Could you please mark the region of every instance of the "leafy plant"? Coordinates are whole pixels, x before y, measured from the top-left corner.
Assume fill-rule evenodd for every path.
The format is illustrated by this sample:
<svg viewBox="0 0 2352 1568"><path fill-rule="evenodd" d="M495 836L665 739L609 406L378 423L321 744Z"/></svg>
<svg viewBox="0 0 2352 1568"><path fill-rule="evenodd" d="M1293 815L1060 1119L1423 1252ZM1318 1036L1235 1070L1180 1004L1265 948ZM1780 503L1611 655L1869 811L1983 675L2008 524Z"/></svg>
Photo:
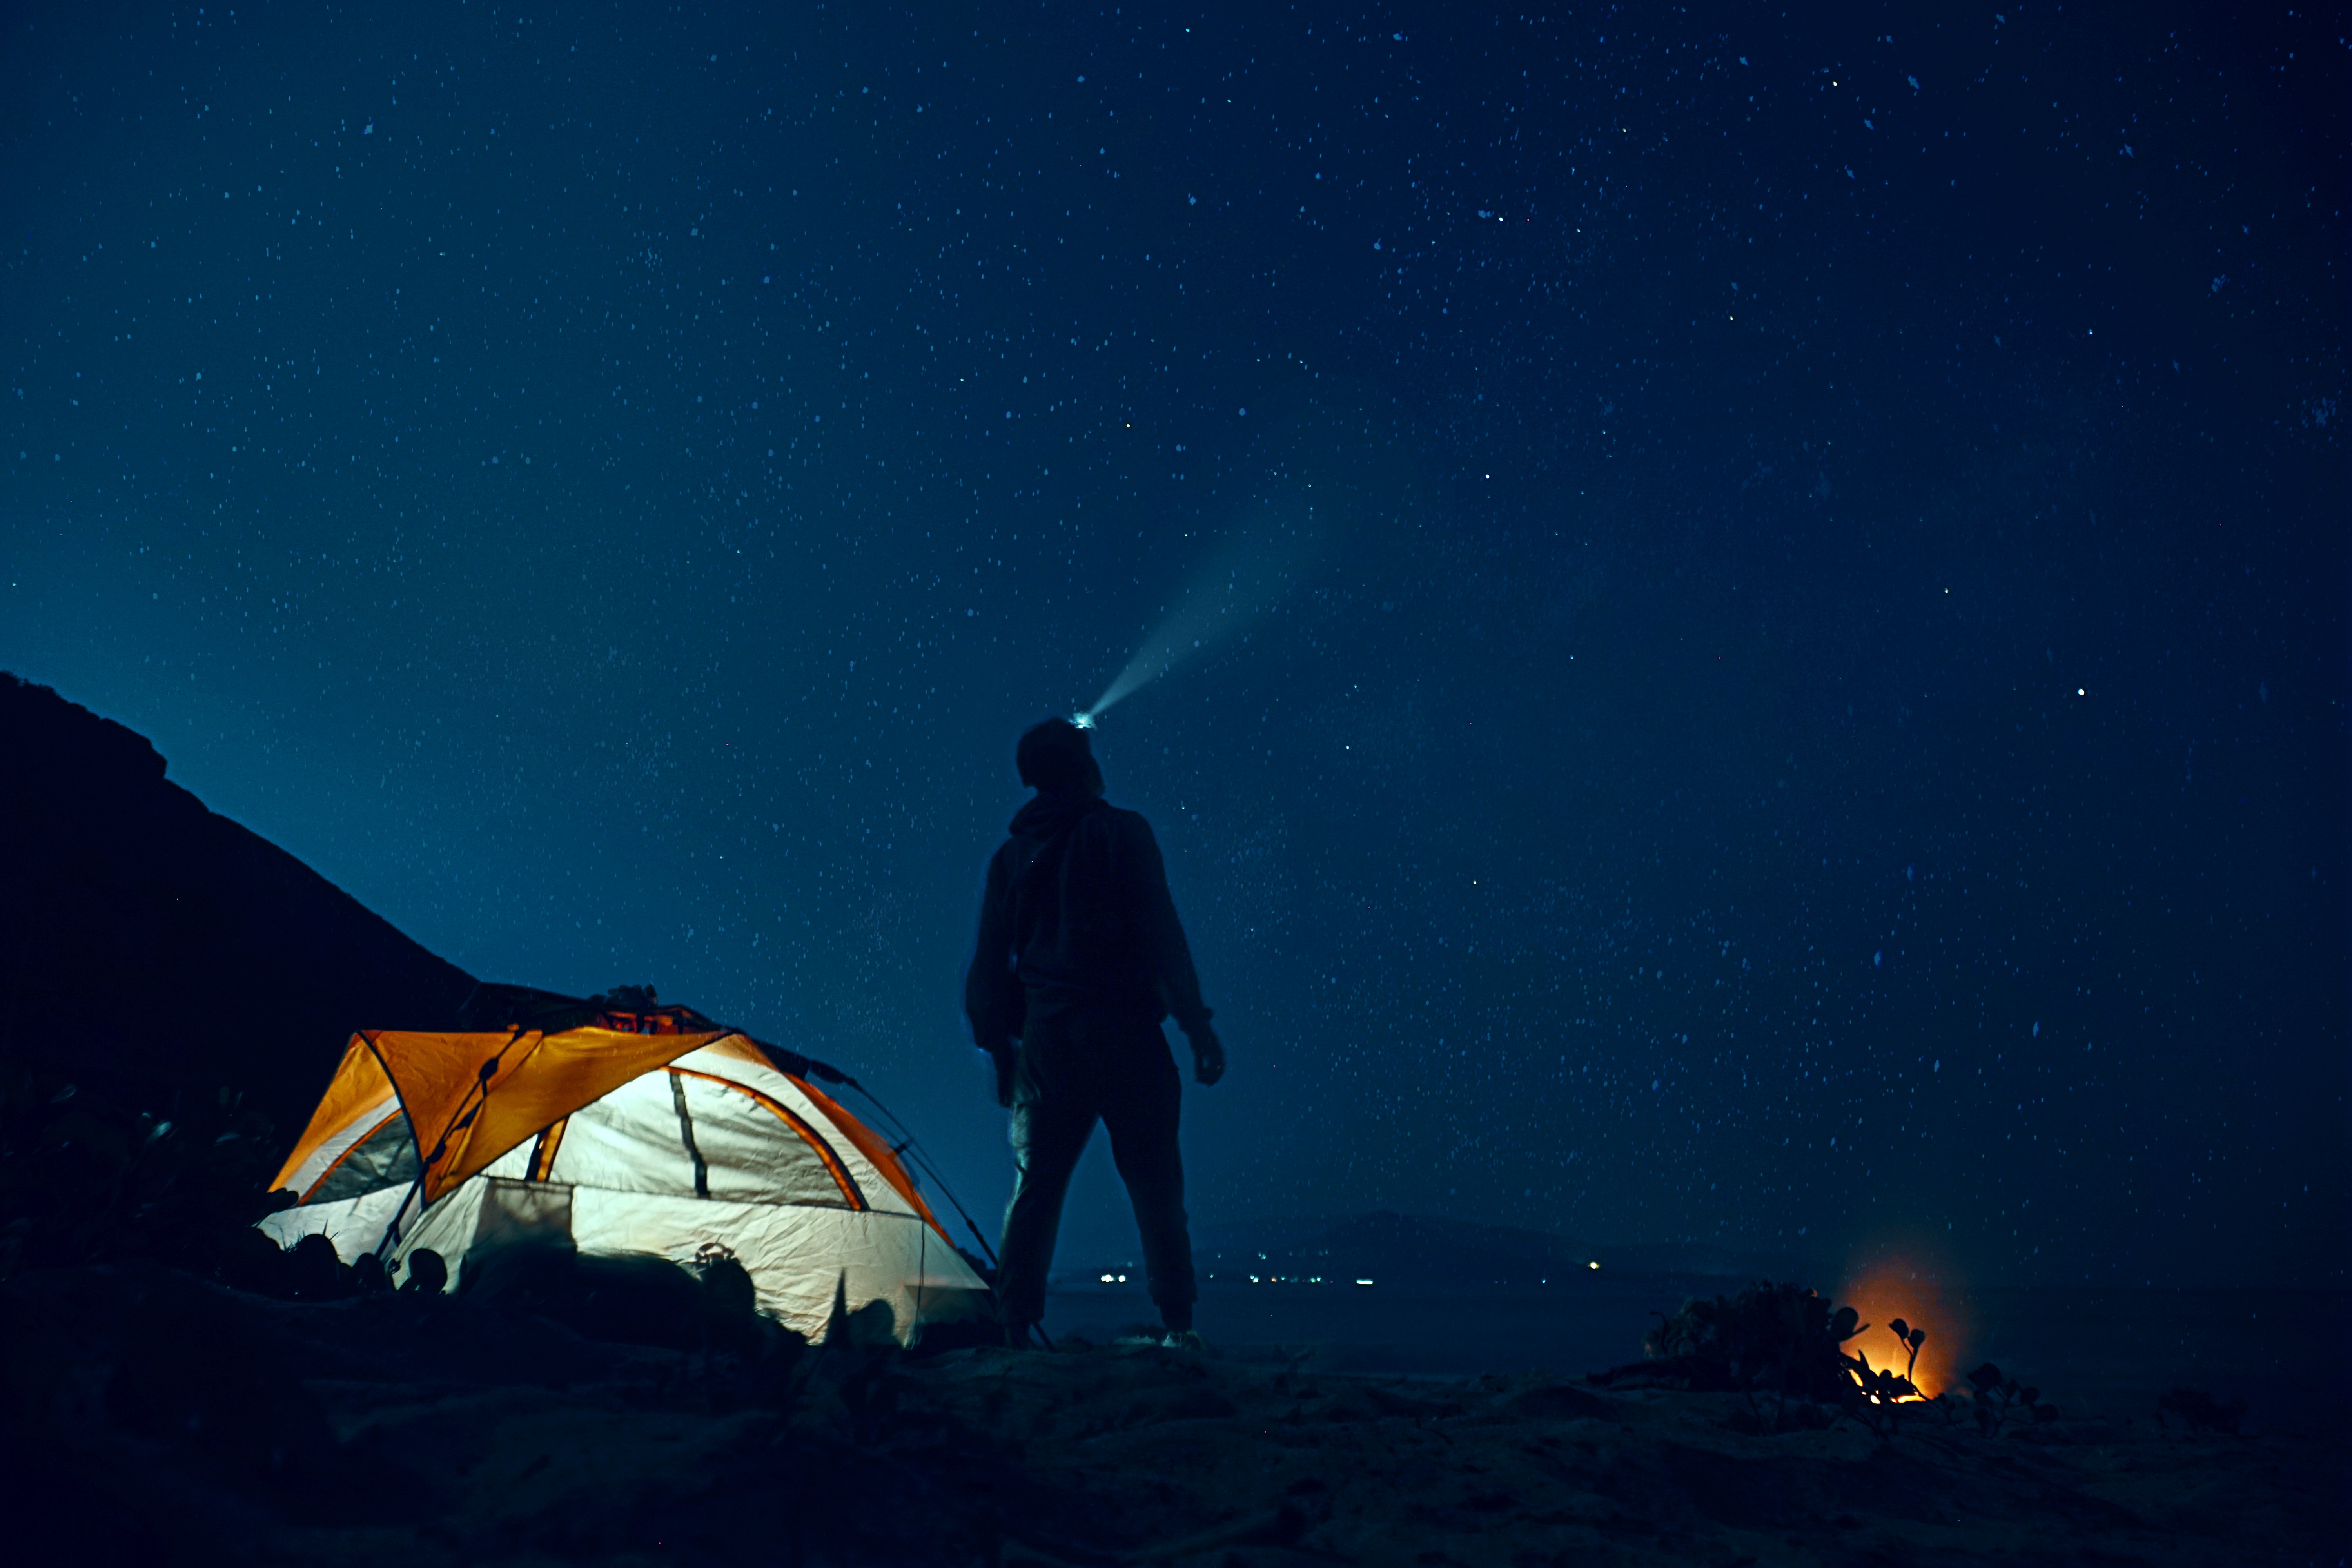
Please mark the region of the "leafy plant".
<svg viewBox="0 0 2352 1568"><path fill-rule="evenodd" d="M1907 1349L1907 1358L1904 1376L1906 1380L1915 1379L1916 1359L1927 1337L1925 1331L1907 1325L1903 1318L1891 1319L1888 1328Z"/></svg>
<svg viewBox="0 0 2352 1568"><path fill-rule="evenodd" d="M1849 1373L1853 1387L1844 1403L1844 1411L1866 1426L1883 1446L1891 1443L1903 1411L1921 1394L1913 1378L1919 1350L1927 1336L1924 1331L1911 1327L1898 1317L1888 1325L1907 1358L1903 1373L1895 1373L1890 1363L1886 1368L1873 1368L1859 1348L1849 1360Z"/></svg>
<svg viewBox="0 0 2352 1568"><path fill-rule="evenodd" d="M2036 1424L2055 1420L2060 1413L2056 1405L2042 1403L2038 1387L2020 1384L2015 1378L2005 1375L1996 1364L1989 1362L1967 1374L1973 1392L1974 1415L1979 1428L1989 1436L1998 1435L2003 1424L2014 1419L2028 1419Z"/></svg>

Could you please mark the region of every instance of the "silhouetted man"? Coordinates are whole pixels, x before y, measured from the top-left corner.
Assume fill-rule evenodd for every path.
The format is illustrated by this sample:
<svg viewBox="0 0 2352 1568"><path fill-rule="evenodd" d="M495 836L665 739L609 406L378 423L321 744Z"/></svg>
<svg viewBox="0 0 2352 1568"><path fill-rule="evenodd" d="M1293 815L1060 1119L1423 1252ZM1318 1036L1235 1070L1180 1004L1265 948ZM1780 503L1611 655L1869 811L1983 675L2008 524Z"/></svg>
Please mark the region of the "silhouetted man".
<svg viewBox="0 0 2352 1568"><path fill-rule="evenodd" d="M1160 1022L1171 1014L1191 1042L1198 1083L1213 1085L1225 1068L1150 826L1139 814L1109 806L1086 731L1057 717L1025 731L1015 752L1020 779L1038 792L1011 822L1010 837L991 861L975 953L966 981L966 1007L976 1042L995 1062L998 1102L1010 1107L1018 1178L1003 1226L997 1289L1011 1343L1022 1345L1043 1315L1046 1279L1069 1179L1097 1120L1105 1123L1139 1226L1150 1293L1171 1336L1190 1334L1195 1297L1178 1140L1181 1083Z"/></svg>

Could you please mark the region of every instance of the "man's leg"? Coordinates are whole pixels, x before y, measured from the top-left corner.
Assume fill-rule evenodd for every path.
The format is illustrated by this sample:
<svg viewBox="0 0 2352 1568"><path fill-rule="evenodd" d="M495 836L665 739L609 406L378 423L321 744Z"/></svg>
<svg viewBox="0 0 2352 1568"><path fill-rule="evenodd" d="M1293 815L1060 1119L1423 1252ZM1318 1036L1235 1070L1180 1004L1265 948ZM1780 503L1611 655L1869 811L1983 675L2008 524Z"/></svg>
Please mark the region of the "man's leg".
<svg viewBox="0 0 2352 1568"><path fill-rule="evenodd" d="M1094 1110L1063 1087L1040 1083L1032 1058L1037 1041L1024 1046L1016 1077L1010 1135L1016 1163L1016 1185L1004 1215L996 1289L1004 1321L1025 1336L1026 1326L1042 1321L1047 1279L1068 1184L1096 1121Z"/></svg>
<svg viewBox="0 0 2352 1568"><path fill-rule="evenodd" d="M1145 1025L1131 1041L1122 1041L1115 1058L1126 1069L1107 1094L1103 1118L1110 1136L1115 1163L1128 1188L1138 1226L1151 1296L1169 1331L1179 1333L1191 1329L1197 1293L1183 1201L1183 1178L1178 1136L1181 1089L1174 1062L1157 1025Z"/></svg>

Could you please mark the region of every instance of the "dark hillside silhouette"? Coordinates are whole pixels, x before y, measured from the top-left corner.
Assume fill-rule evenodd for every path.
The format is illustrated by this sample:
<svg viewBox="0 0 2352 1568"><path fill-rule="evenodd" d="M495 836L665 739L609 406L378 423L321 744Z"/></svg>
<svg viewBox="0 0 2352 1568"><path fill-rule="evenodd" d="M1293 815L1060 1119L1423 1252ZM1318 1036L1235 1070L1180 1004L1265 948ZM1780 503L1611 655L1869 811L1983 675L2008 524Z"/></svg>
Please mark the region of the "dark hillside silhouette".
<svg viewBox="0 0 2352 1568"><path fill-rule="evenodd" d="M165 780L166 763L146 739L41 687L0 671L0 1066L61 1074L162 1110L173 1090L237 1088L286 1134L299 1128L355 1027L448 1028L474 983L296 859Z"/></svg>

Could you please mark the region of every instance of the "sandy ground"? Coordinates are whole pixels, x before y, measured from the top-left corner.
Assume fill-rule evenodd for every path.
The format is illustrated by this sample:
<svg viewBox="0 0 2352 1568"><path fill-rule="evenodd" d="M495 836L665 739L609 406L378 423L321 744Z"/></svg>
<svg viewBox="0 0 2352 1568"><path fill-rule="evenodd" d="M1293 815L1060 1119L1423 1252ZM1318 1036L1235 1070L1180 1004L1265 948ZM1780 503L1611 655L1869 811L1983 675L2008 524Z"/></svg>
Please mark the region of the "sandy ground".
<svg viewBox="0 0 2352 1568"><path fill-rule="evenodd" d="M2125 1289L2044 1287L2027 1289L1982 1289L1943 1299L1860 1300L1854 1303L1875 1327L1856 1342L1877 1360L1894 1352L1883 1324L1898 1314L1929 1330L1932 1351L1923 1364L1956 1383L1966 1369L1989 1360L2046 1389L2070 1415L2146 1417L2167 1389L2187 1384L2247 1402L2252 1421L2266 1430L2352 1430L2352 1363L2314 1354L2313 1326L2352 1327L2352 1295L2341 1290L2276 1289ZM1654 1314L1671 1313L1688 1298L1735 1290L1748 1279L1655 1275L1639 1278L1598 1276L1564 1289L1464 1289L1206 1286L1199 1310L1203 1331L1220 1344L1314 1344L1317 1369L1457 1378L1538 1368L1570 1376L1637 1360ZM1055 1292L1046 1321L1100 1342L1156 1310L1139 1286L1118 1290L1087 1287Z"/></svg>
<svg viewBox="0 0 2352 1568"><path fill-rule="evenodd" d="M918 1360L884 1348L814 1349L796 1364L590 1342L542 1319L500 1314L463 1300L378 1297L312 1305L264 1300L163 1271L88 1270L17 1278L3 1292L9 1405L5 1504L15 1536L81 1563L964 1564L2114 1563L2340 1564L2352 1536L2352 1458L2342 1435L2196 1434L2147 1421L2069 1420L1989 1437L1924 1411L1885 1444L1850 1424L1776 1436L1742 1436L1740 1397L1603 1391L1555 1373L1407 1383L1313 1371L1311 1352L1221 1353L1116 1345L1038 1353L971 1349Z"/></svg>

